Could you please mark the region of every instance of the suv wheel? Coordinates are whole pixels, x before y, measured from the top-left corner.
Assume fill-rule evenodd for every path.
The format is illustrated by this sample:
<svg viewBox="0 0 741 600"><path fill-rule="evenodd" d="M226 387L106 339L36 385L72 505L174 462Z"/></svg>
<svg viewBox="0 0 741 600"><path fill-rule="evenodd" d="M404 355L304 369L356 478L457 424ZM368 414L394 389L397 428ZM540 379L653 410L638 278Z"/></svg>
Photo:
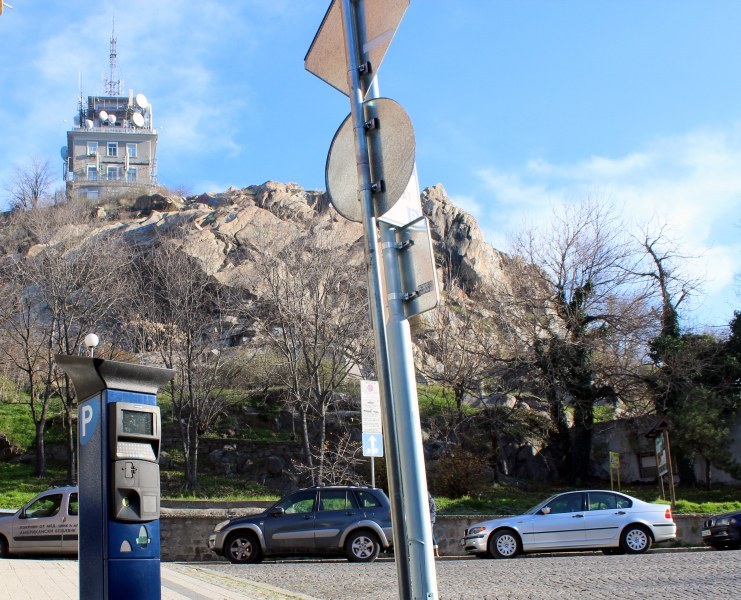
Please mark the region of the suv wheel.
<svg viewBox="0 0 741 600"><path fill-rule="evenodd" d="M629 525L622 534L620 547L628 554L640 554L644 553L650 549L652 542L651 536L644 526L638 525Z"/></svg>
<svg viewBox="0 0 741 600"><path fill-rule="evenodd" d="M345 543L345 552L349 561L354 562L372 562L378 557L380 550L380 543L376 534L370 531L364 530L360 530L350 534Z"/></svg>
<svg viewBox="0 0 741 600"><path fill-rule="evenodd" d="M232 563L238 564L259 563L262 559L262 553L257 539L254 534L249 532L238 531L229 535L225 541L224 550L225 557Z"/></svg>

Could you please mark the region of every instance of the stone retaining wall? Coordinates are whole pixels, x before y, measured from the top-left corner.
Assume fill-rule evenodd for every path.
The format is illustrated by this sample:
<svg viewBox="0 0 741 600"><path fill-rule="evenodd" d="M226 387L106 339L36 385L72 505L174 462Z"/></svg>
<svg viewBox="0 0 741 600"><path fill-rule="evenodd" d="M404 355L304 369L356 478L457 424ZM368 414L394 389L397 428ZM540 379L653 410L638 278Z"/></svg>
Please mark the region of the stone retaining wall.
<svg viewBox="0 0 741 600"><path fill-rule="evenodd" d="M258 514L262 508L228 509L163 509L161 517L161 556L163 561L196 561L225 560L208 550L208 538L214 527L218 522L237 515ZM455 556L464 554L460 544L464 530L472 524L494 517L478 516L456 516L438 515L435 530L442 556ZM678 527L678 540L670 544L664 544L660 547L683 546L702 546L702 539L700 533L704 516L700 515L678 515L674 517Z"/></svg>

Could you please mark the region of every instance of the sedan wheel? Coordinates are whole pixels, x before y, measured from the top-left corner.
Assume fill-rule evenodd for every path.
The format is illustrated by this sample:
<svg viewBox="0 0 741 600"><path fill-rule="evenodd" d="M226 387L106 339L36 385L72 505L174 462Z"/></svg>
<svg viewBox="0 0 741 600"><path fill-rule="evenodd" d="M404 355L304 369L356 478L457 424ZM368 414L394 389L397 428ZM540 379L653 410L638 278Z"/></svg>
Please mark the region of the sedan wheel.
<svg viewBox="0 0 741 600"><path fill-rule="evenodd" d="M9 554L8 553L8 546L6 541L1 535L0 537L0 558L7 558Z"/></svg>
<svg viewBox="0 0 741 600"><path fill-rule="evenodd" d="M345 544L345 552L348 559L352 562L372 562L377 558L380 551L380 545L377 535L369 531L359 531L351 533Z"/></svg>
<svg viewBox="0 0 741 600"><path fill-rule="evenodd" d="M496 533L489 539L489 553L496 558L514 558L520 551L520 540L516 533L510 530L504 530Z"/></svg>
<svg viewBox="0 0 741 600"><path fill-rule="evenodd" d="M630 554L639 554L644 553L650 549L652 541L649 533L643 526L635 525L627 527L622 536L621 543L621 548L626 552Z"/></svg>
<svg viewBox="0 0 741 600"><path fill-rule="evenodd" d="M235 532L228 537L225 543L226 557L231 563L239 564L256 563L260 562L262 559L261 551L259 543L254 534L243 532Z"/></svg>

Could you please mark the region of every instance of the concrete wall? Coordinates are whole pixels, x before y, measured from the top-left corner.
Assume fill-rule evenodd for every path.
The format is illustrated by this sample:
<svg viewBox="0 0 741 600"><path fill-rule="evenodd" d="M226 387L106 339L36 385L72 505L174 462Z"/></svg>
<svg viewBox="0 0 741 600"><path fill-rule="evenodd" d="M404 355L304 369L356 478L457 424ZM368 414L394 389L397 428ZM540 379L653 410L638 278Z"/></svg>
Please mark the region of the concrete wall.
<svg viewBox="0 0 741 600"><path fill-rule="evenodd" d="M235 515L260 513L260 508L234 510L213 508L204 510L184 509L162 509L161 524L161 556L163 561L198 561L225 560L208 550L208 537L217 523ZM460 543L464 530L471 525L493 517L483 516L452 516L438 515L435 530L442 556L456 556L464 554ZM702 539L700 533L704 516L698 515L679 515L674 517L678 527L678 540L671 544L664 544L659 547L680 546L702 546Z"/></svg>

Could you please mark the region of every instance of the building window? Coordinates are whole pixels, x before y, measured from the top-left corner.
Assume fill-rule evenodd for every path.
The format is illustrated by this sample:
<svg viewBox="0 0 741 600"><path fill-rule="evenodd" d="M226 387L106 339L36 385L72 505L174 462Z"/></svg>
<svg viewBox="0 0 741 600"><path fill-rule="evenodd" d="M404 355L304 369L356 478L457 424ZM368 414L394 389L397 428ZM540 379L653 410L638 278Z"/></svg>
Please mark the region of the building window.
<svg viewBox="0 0 741 600"><path fill-rule="evenodd" d="M97 200L99 197L99 190L95 189L91 190L87 190L86 193L86 198L92 200Z"/></svg>
<svg viewBox="0 0 741 600"><path fill-rule="evenodd" d="M111 181L115 181L118 180L118 167L116 166L107 166L107 180Z"/></svg>
<svg viewBox="0 0 741 600"><path fill-rule="evenodd" d="M92 156L97 155L98 149L98 142L96 141L88 141L87 144L87 154L88 156Z"/></svg>
<svg viewBox="0 0 741 600"><path fill-rule="evenodd" d="M130 182L136 182L137 178L137 171L136 167L130 167L127 171L127 181Z"/></svg>
<svg viewBox="0 0 741 600"><path fill-rule="evenodd" d="M127 151L127 154L129 158L136 158L137 156L137 145L134 143L127 143L126 147Z"/></svg>
<svg viewBox="0 0 741 600"><path fill-rule="evenodd" d="M118 143L116 142L108 142L107 145L107 156L112 157L116 157L118 154Z"/></svg>
<svg viewBox="0 0 741 600"><path fill-rule="evenodd" d="M90 181L97 181L98 179L98 171L97 166L92 166L92 165L87 167L87 180Z"/></svg>

